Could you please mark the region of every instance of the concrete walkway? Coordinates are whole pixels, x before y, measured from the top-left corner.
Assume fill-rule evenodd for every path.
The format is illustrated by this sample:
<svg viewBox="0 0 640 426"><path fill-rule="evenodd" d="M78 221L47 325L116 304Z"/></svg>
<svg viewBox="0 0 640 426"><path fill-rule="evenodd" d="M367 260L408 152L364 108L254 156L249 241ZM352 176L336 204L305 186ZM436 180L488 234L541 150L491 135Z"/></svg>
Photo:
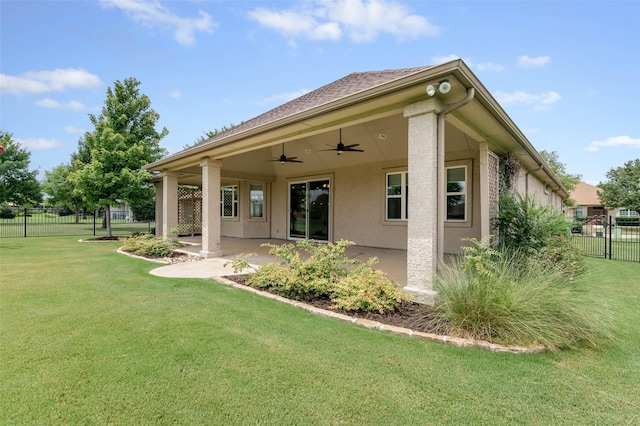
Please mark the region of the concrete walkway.
<svg viewBox="0 0 640 426"><path fill-rule="evenodd" d="M154 276L174 278L210 278L234 275L233 269L230 264L225 267L225 263L230 263L238 254L255 253L256 255L249 258L249 262L254 266L279 261L274 257L269 255L269 248L260 246L265 243L280 245L291 241L268 239L246 239L223 237L221 241L222 257L162 266L151 271ZM376 268L385 272L403 288L406 284L406 250L384 249L358 246L348 247L346 254L350 257L364 262L375 255L379 261ZM201 251L200 237L195 237L181 237L180 241L186 244L180 251L196 255Z"/></svg>

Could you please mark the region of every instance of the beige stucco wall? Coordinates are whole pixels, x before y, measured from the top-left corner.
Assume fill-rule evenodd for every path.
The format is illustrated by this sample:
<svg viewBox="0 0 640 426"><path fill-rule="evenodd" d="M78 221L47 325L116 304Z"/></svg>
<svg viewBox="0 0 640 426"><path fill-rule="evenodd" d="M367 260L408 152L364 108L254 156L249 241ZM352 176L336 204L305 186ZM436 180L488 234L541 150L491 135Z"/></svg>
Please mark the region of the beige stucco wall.
<svg viewBox="0 0 640 426"><path fill-rule="evenodd" d="M403 249L407 249L407 221L385 221L385 209L386 173L407 170L406 162L401 161L370 164L354 167L335 169L328 173L309 176L297 176L289 178L281 178L272 184L271 199L271 238L286 239L287 233L287 191L289 182L330 177L331 181L331 203L332 219L330 233L332 241L346 239L364 246ZM470 164L471 182L472 189L469 195L471 204L470 216L467 223L445 223L445 253L459 253L463 237L480 238L480 219L479 160L477 151L459 151L447 155L447 166L460 164L461 162Z"/></svg>
<svg viewBox="0 0 640 426"><path fill-rule="evenodd" d="M226 237L249 238L270 238L269 209L269 184L265 182L233 181L224 180L224 185L238 185L238 218L221 218L221 235ZM260 183L264 185L265 191L265 202L264 211L265 217L261 219L254 218L250 218L250 185L253 183Z"/></svg>

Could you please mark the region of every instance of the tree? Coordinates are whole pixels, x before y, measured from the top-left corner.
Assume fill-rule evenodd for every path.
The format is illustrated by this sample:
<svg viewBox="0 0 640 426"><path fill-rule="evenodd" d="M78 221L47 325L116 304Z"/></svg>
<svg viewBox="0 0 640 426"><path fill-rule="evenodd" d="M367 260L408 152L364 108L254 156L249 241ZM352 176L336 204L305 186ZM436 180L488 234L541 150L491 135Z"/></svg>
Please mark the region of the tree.
<svg viewBox="0 0 640 426"><path fill-rule="evenodd" d="M555 151L550 152L543 150L540 153L544 160L550 167L553 172L568 191L573 191L582 178L582 175L578 174L571 174L566 171L566 167L564 163L560 162L558 153ZM563 204L569 206L574 205L575 201L569 198L563 200Z"/></svg>
<svg viewBox="0 0 640 426"><path fill-rule="evenodd" d="M37 171L29 171L30 159L31 154L17 142L13 140L12 134L0 130L0 146L4 147L3 153L0 156L0 203L9 202L22 206L39 204L42 200L42 196L40 186L37 180Z"/></svg>
<svg viewBox="0 0 640 426"><path fill-rule="evenodd" d="M598 191L598 196L605 207L610 208L627 208L640 213L640 158L626 162L623 167L613 168L606 174L607 181L598 185L601 191Z"/></svg>
<svg viewBox="0 0 640 426"><path fill-rule="evenodd" d="M183 146L183 150L199 144L205 141L229 130L237 126L238 125L232 124L227 125L223 125L220 129L216 128L214 130L205 132L195 141L191 144L187 144ZM244 121L240 123L241 125Z"/></svg>
<svg viewBox="0 0 640 426"><path fill-rule="evenodd" d="M43 192L49 196L48 202L58 207L69 207L75 209L75 217L76 223L79 223L79 212L83 205L83 199L76 190L75 186L69 177L73 171L73 166L66 164L62 164L49 171L45 171L45 176L41 184Z"/></svg>
<svg viewBox="0 0 640 426"><path fill-rule="evenodd" d="M144 195L146 183L152 174L142 168L145 164L158 160L165 154L165 150L159 146L159 141L169 132L165 127L158 133L155 128L160 115L151 108L151 102L148 96L141 94L138 88L140 82L132 77L121 82L116 80L114 88L108 87L105 103L100 116L88 115L95 128L94 132L85 133L83 146L79 146L79 151L73 164L79 168L70 174L70 180L76 185L76 189L86 203L105 207L106 225L106 237L112 237L110 211L110 207L125 202L131 204ZM85 159L90 162L84 164Z"/></svg>

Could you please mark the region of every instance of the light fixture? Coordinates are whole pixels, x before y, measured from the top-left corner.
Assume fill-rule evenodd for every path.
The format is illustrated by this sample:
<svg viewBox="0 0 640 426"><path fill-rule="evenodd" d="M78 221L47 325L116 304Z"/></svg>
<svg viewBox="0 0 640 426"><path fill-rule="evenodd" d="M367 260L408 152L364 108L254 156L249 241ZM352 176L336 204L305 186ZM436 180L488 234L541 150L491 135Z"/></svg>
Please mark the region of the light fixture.
<svg viewBox="0 0 640 426"><path fill-rule="evenodd" d="M378 136L379 139L384 141L385 139L386 141L387 137L385 134L381 133Z"/></svg>
<svg viewBox="0 0 640 426"><path fill-rule="evenodd" d="M437 93L435 92L438 91L443 94L444 94L448 93L451 89L451 84L447 81L449 80L444 80L434 85L430 84L426 87L426 92L429 96L433 96Z"/></svg>

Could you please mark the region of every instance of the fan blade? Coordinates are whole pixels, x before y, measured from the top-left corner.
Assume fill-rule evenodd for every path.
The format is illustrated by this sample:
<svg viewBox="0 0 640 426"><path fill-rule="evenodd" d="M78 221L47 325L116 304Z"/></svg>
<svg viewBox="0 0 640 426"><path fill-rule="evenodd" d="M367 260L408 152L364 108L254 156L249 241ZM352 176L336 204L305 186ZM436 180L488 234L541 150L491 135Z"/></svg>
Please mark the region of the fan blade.
<svg viewBox="0 0 640 426"><path fill-rule="evenodd" d="M352 150L350 149L358 146L361 144L353 144L349 145L345 145L343 150Z"/></svg>
<svg viewBox="0 0 640 426"><path fill-rule="evenodd" d="M348 148L346 148L342 151L347 152L364 152L364 150L358 149Z"/></svg>

